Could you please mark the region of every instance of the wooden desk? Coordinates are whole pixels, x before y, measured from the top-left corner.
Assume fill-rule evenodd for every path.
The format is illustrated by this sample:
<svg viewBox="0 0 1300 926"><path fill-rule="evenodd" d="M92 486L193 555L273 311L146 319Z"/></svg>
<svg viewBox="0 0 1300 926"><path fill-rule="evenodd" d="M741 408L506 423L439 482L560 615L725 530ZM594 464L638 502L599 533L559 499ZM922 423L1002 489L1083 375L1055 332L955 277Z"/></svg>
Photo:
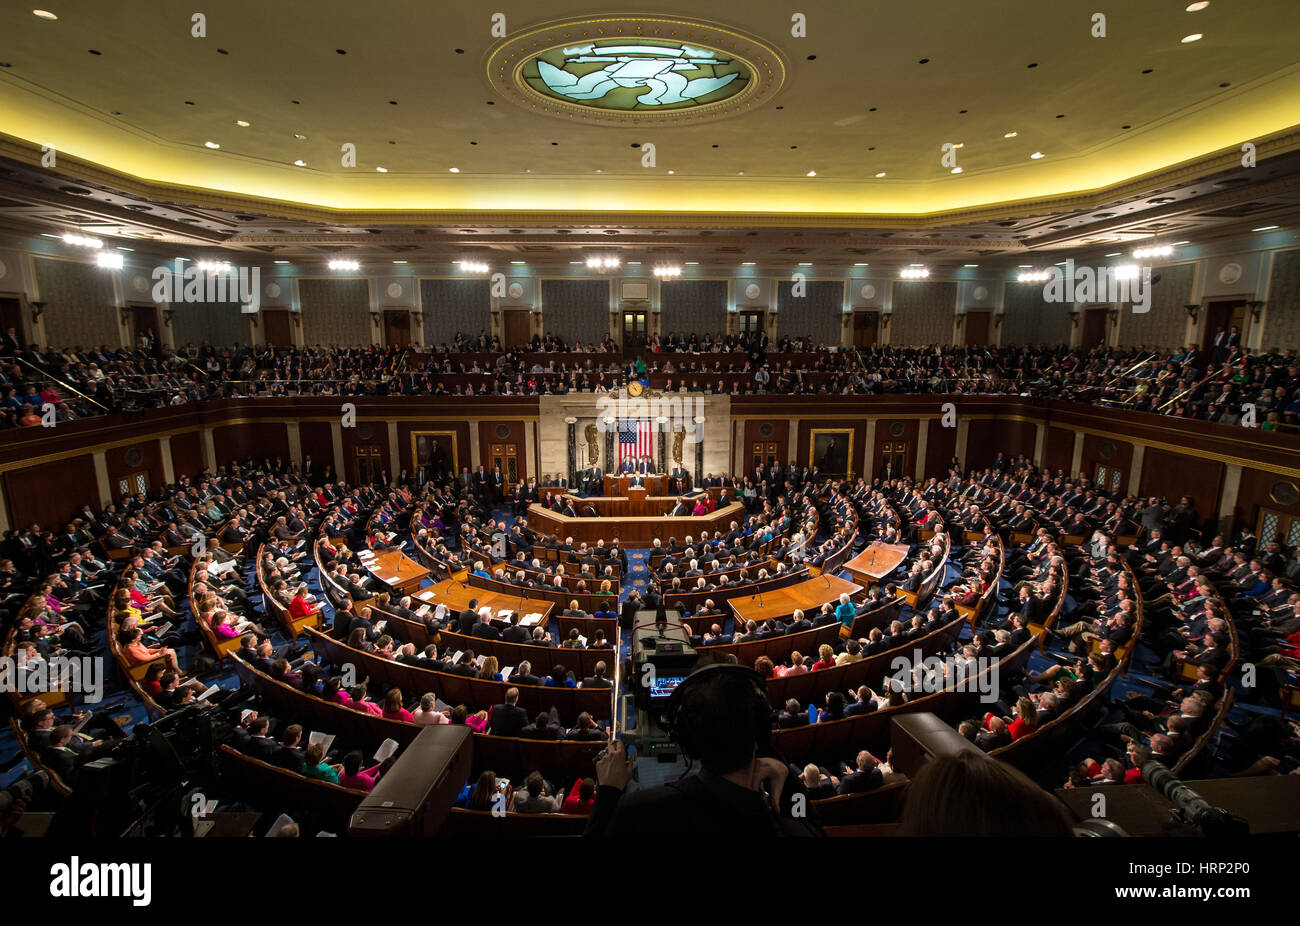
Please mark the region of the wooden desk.
<svg viewBox="0 0 1300 926"><path fill-rule="evenodd" d="M681 539L688 535L698 537L701 531L727 531L732 521L743 522L745 512L743 504L734 502L706 516L667 517L650 515L632 516L583 517L571 518L548 510L538 504L529 505L528 516L529 527L548 534L557 533L561 538L572 537L575 542L593 543L600 538L609 541L618 537L623 548L648 547L656 536L665 541L671 536ZM645 506L667 513L678 499L648 497L644 501ZM628 504L629 500L611 499L582 499L575 507L580 511L589 503L598 510L611 503Z"/></svg>
<svg viewBox="0 0 1300 926"><path fill-rule="evenodd" d="M762 607L758 595L731 598L728 603L732 609L738 624L749 620L762 621L788 617L797 609L803 610L810 622L826 601L837 603L840 593L854 594L862 590L861 586L834 576L820 576L799 583L779 588L762 594Z"/></svg>
<svg viewBox="0 0 1300 926"><path fill-rule="evenodd" d="M632 480L631 475L605 473L603 479L603 493L607 496L628 496ZM664 475L651 474L643 477L645 490L649 494L655 496L663 496L668 494L668 478Z"/></svg>
<svg viewBox="0 0 1300 926"><path fill-rule="evenodd" d="M424 579L430 575L430 570L422 566L399 550L377 552L373 557L361 559L362 563L373 576L391 587L401 595L409 595L419 589Z"/></svg>
<svg viewBox="0 0 1300 926"><path fill-rule="evenodd" d="M910 548L905 544L889 544L881 542L873 542L866 547L863 552L845 564L843 568L849 571L855 580L865 585L879 582L892 573L903 562Z"/></svg>
<svg viewBox="0 0 1300 926"><path fill-rule="evenodd" d="M519 611L522 617L531 614L541 614L540 623L544 626L549 620L554 603L548 600L510 595L471 587L467 588L453 580L445 580L419 592L414 597L422 603L433 605L444 604L451 611L464 611L471 600L477 599L479 607L490 607L494 616L502 610Z"/></svg>

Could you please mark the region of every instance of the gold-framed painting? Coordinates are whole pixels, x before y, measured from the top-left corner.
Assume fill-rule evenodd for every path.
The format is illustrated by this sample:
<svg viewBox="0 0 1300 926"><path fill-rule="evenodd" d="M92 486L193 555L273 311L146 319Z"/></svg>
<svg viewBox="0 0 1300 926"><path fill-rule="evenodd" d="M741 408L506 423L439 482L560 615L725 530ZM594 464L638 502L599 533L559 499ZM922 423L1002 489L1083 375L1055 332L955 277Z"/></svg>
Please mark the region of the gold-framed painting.
<svg viewBox="0 0 1300 926"><path fill-rule="evenodd" d="M426 431L412 431L410 435L410 449L411 473L417 475L423 471L426 479L431 479L439 472L445 472L454 477L459 473L458 440L457 432L453 430L430 430Z"/></svg>
<svg viewBox="0 0 1300 926"><path fill-rule="evenodd" d="M824 476L842 478L851 478L852 472L854 433L853 428L816 428L811 430L808 457L810 467L816 466Z"/></svg>

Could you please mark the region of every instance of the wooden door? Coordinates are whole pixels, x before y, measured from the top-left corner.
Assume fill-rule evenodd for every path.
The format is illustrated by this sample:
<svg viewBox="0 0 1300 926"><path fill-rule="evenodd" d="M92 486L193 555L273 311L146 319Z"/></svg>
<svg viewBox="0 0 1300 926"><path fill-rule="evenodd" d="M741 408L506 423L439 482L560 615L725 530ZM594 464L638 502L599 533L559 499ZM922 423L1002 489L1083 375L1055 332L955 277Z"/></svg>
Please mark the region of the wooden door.
<svg viewBox="0 0 1300 926"><path fill-rule="evenodd" d="M964 314L965 321L964 326L964 345L969 346L986 346L989 342L990 311L986 310L968 311Z"/></svg>
<svg viewBox="0 0 1300 926"><path fill-rule="evenodd" d="M771 469L779 460L783 460L784 456L781 452L781 447L779 443L774 441L755 441L751 447L750 471L757 469L759 465L763 465Z"/></svg>
<svg viewBox="0 0 1300 926"><path fill-rule="evenodd" d="M1085 350L1104 342L1106 335L1106 327L1108 312L1106 307L1087 308L1084 313L1083 324L1083 330L1080 343Z"/></svg>
<svg viewBox="0 0 1300 926"><path fill-rule="evenodd" d="M287 348L293 346L290 313L288 309L262 309L260 313L265 343L269 346L275 348Z"/></svg>
<svg viewBox="0 0 1300 926"><path fill-rule="evenodd" d="M5 297L0 299L0 333L5 333L12 329L15 337L21 346L28 345L27 329L20 299L16 297Z"/></svg>
<svg viewBox="0 0 1300 926"><path fill-rule="evenodd" d="M367 444L356 444L354 448L354 478L362 484L378 481L381 477L384 469L383 450L379 445Z"/></svg>
<svg viewBox="0 0 1300 926"><path fill-rule="evenodd" d="M504 346L508 348L527 345L531 340L531 311L526 308L502 309L502 323Z"/></svg>
<svg viewBox="0 0 1300 926"><path fill-rule="evenodd" d="M132 305L127 307L129 313L131 328L132 347L138 346L140 337L148 334L154 348L159 347L159 335L158 312L157 307L153 305Z"/></svg>
<svg viewBox="0 0 1300 926"><path fill-rule="evenodd" d="M409 347L411 342L411 319L409 310L405 309L386 310L384 314L385 330L385 345L389 347L402 348Z"/></svg>
<svg viewBox="0 0 1300 926"><path fill-rule="evenodd" d="M901 478L909 474L907 462L909 454L909 442L891 440L879 443L879 456L875 476L879 478Z"/></svg>
<svg viewBox="0 0 1300 926"><path fill-rule="evenodd" d="M1244 337L1245 300L1224 300L1209 303L1204 310L1204 319L1201 325L1201 334L1202 348L1213 356L1215 349L1215 340L1220 331L1227 333L1235 326L1238 330L1238 347Z"/></svg>
<svg viewBox="0 0 1300 926"><path fill-rule="evenodd" d="M760 336L765 330L765 318L766 312L762 310L743 310L738 313L739 329L739 334L743 336Z"/></svg>
<svg viewBox="0 0 1300 926"><path fill-rule="evenodd" d="M858 348L869 348L874 346L878 343L879 333L879 312L875 310L855 311L853 319L853 347Z"/></svg>
<svg viewBox="0 0 1300 926"><path fill-rule="evenodd" d="M623 312L622 349L625 357L639 357L643 355L647 336L647 312L643 310ZM599 343L600 339L593 336L590 343Z"/></svg>
<svg viewBox="0 0 1300 926"><path fill-rule="evenodd" d="M508 493L513 491L515 486L521 479L520 455L518 445L512 442L495 442L489 445L489 458L486 467L489 474L493 472L495 467L499 467L503 475L504 491Z"/></svg>

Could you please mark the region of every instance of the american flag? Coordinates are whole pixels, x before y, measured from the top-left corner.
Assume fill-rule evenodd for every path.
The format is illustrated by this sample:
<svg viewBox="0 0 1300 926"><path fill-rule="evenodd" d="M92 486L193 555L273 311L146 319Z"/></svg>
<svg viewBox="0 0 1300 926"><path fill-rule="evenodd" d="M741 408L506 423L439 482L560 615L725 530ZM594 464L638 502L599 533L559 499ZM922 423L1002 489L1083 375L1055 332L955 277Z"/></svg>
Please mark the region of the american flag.
<svg viewBox="0 0 1300 926"><path fill-rule="evenodd" d="M651 420L629 419L620 421L619 440L619 462L620 468L625 459L636 459L644 455L649 456L653 454L653 429Z"/></svg>

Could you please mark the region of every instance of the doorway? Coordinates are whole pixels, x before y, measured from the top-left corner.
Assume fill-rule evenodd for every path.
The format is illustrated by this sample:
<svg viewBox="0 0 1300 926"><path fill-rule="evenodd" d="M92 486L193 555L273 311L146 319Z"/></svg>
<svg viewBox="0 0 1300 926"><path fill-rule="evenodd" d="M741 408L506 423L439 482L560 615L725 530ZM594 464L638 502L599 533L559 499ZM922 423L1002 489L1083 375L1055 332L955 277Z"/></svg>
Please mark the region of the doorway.
<svg viewBox="0 0 1300 926"><path fill-rule="evenodd" d="M908 441L887 441L881 443L879 447L880 456L876 473L877 478L890 479L901 478L907 474L907 461L909 453Z"/></svg>
<svg viewBox="0 0 1300 926"><path fill-rule="evenodd" d="M354 446L354 459L357 481L362 484L375 482L381 479L384 468L382 448L378 445L363 445L359 444Z"/></svg>
<svg viewBox="0 0 1300 926"><path fill-rule="evenodd" d="M132 347L139 347L141 336L147 336L150 344L150 350L156 350L161 346L159 342L158 308L154 305L142 305L136 304L126 306L130 326Z"/></svg>
<svg viewBox="0 0 1300 926"><path fill-rule="evenodd" d="M1221 362L1233 346L1240 347L1243 342L1247 303L1245 299L1210 301L1204 309L1204 320L1201 326L1201 348L1209 354L1214 362Z"/></svg>
<svg viewBox="0 0 1300 926"><path fill-rule="evenodd" d="M385 310L384 317L385 347L404 348L411 346L411 318L409 310L405 309Z"/></svg>
<svg viewBox="0 0 1300 926"><path fill-rule="evenodd" d="M623 311L622 342L622 349L625 356L632 357L639 357L643 355L646 341L648 313L643 310Z"/></svg>
<svg viewBox="0 0 1300 926"><path fill-rule="evenodd" d="M30 343L27 336L27 329L20 299L16 297L2 297L0 301L0 333L7 333L11 327L14 331L14 337L20 346L25 347ZM4 345L0 345L1 350Z"/></svg>
<svg viewBox="0 0 1300 926"><path fill-rule="evenodd" d="M989 342L989 329L991 312L987 310L969 310L964 313L964 345L969 346L987 346Z"/></svg>
<svg viewBox="0 0 1300 926"><path fill-rule="evenodd" d="M879 342L879 310L855 310L853 318L853 339L852 346L859 349L873 347Z"/></svg>
<svg viewBox="0 0 1300 926"><path fill-rule="evenodd" d="M290 312L286 309L262 309L260 313L264 340L267 346L274 348L289 348L293 346L291 327Z"/></svg>
<svg viewBox="0 0 1300 926"><path fill-rule="evenodd" d="M1095 307L1084 310L1083 327L1080 344L1086 350L1105 342L1107 321L1109 309L1105 307Z"/></svg>
<svg viewBox="0 0 1300 926"><path fill-rule="evenodd" d="M739 334L743 337L757 337L765 331L765 310L744 310L738 312Z"/></svg>
<svg viewBox="0 0 1300 926"><path fill-rule="evenodd" d="M502 328L504 345L507 349L522 346L528 345L531 340L531 310L527 308L511 308L502 310Z"/></svg>

